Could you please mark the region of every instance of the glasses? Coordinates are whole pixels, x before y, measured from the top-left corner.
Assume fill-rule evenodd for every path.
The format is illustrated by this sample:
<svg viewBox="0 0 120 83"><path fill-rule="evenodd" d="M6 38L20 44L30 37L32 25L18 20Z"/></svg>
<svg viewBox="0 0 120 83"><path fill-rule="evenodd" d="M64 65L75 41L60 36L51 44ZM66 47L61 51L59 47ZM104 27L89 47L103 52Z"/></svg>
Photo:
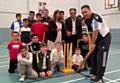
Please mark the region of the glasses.
<svg viewBox="0 0 120 83"><path fill-rule="evenodd" d="M77 14L74 12L70 12L70 14Z"/></svg>

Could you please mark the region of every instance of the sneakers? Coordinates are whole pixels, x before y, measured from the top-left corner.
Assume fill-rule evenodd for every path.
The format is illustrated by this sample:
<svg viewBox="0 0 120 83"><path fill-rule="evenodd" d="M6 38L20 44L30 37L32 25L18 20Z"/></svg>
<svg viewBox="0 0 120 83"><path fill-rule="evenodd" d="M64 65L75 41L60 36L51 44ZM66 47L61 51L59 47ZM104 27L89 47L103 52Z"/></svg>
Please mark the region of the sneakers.
<svg viewBox="0 0 120 83"><path fill-rule="evenodd" d="M90 80L94 82L92 83L104 83L103 79L99 79L95 78Z"/></svg>
<svg viewBox="0 0 120 83"><path fill-rule="evenodd" d="M19 81L22 82L24 81L25 77L25 75L21 75Z"/></svg>
<svg viewBox="0 0 120 83"><path fill-rule="evenodd" d="M95 79L95 75L91 74L89 76L90 80Z"/></svg>

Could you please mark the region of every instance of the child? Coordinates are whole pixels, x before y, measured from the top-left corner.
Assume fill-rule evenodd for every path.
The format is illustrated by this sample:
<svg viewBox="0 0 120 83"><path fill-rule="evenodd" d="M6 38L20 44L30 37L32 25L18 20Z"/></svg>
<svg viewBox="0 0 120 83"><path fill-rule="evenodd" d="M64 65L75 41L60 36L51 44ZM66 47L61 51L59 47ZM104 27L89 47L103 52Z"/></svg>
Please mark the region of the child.
<svg viewBox="0 0 120 83"><path fill-rule="evenodd" d="M32 33L38 35L39 39L40 42L44 42L45 38L45 33L47 30L47 26L41 22L42 20L42 15L39 13L36 14L37 22L33 23L32 26L32 30L31 28Z"/></svg>
<svg viewBox="0 0 120 83"><path fill-rule="evenodd" d="M38 36L34 34L32 34L31 37L31 43L28 44L29 52L32 52L33 56L33 69L37 71L36 66L37 68L37 56L36 58L37 54L38 52L39 54L40 48L40 44Z"/></svg>
<svg viewBox="0 0 120 83"><path fill-rule="evenodd" d="M37 61L37 66L38 70L37 68L39 76L43 78L47 76L50 77L52 76L51 66L50 57L50 51L48 51L47 45L45 43L41 43L40 48L40 53L38 55L38 60L40 61Z"/></svg>
<svg viewBox="0 0 120 83"><path fill-rule="evenodd" d="M55 43L55 48L52 50L50 55L51 57L52 70L54 73L56 68L57 69L61 71L63 70L64 65L63 54L62 43L58 41L58 42Z"/></svg>
<svg viewBox="0 0 120 83"><path fill-rule="evenodd" d="M89 39L89 35L87 33L83 33L82 35L82 39L79 44L79 48L80 46L82 56L85 57L89 51L89 44L90 40ZM87 63L86 67L87 69L87 65L89 67L91 67L91 56L87 59Z"/></svg>
<svg viewBox="0 0 120 83"><path fill-rule="evenodd" d="M76 72L81 64L82 61L83 63L83 57L82 57L80 48L76 48L75 50L75 54L73 56L73 63L72 67ZM85 66L81 67L84 68L84 67Z"/></svg>
<svg viewBox="0 0 120 83"><path fill-rule="evenodd" d="M19 48L23 45L21 44L23 43L19 42L19 33L14 31L15 32L12 32L11 36L12 36L11 40L12 39L10 43L9 41L8 47L10 59L9 67L8 72L10 73L14 73L16 68L17 68L17 56L19 52Z"/></svg>
<svg viewBox="0 0 120 83"><path fill-rule="evenodd" d="M20 80L21 82L24 81L25 77L29 78L33 78L31 79L36 78L38 77L37 71L36 73L32 68L32 59L33 61L32 57L32 53L28 52L27 47L26 46L22 46L19 51L21 53L19 53L17 58L18 60L18 68L20 75Z"/></svg>
<svg viewBox="0 0 120 83"><path fill-rule="evenodd" d="M28 27L29 22L27 18L24 18L23 21L23 26L20 30L21 40L22 43L26 45L27 44L30 42L30 36L31 28Z"/></svg>
<svg viewBox="0 0 120 83"><path fill-rule="evenodd" d="M19 32L20 28L23 27L23 22L21 20L22 16L21 13L17 13L16 16L16 21L13 22L10 28L13 32L14 31Z"/></svg>

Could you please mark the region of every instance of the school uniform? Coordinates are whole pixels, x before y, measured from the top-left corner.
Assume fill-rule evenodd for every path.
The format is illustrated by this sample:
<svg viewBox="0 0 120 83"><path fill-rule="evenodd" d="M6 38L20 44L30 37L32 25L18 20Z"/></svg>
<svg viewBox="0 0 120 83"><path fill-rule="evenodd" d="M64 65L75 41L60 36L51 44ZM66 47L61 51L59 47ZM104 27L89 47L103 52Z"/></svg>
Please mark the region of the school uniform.
<svg viewBox="0 0 120 83"><path fill-rule="evenodd" d="M31 52L33 55L33 59L32 66L33 64L33 69L37 71L37 53L39 53L40 49L40 43L39 42L35 43L32 42L28 44L29 52Z"/></svg>
<svg viewBox="0 0 120 83"><path fill-rule="evenodd" d="M51 66L50 55L50 51L47 51L46 55L45 53L44 55L41 51L38 55L37 66L37 70L38 74L40 72L46 72L51 70Z"/></svg>

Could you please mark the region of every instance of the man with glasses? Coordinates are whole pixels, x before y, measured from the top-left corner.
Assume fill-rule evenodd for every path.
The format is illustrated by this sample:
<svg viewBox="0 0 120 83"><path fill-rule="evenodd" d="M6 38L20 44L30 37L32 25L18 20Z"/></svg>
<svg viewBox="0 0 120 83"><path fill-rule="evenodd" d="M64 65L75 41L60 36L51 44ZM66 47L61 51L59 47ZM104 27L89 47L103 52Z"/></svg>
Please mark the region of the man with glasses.
<svg viewBox="0 0 120 83"><path fill-rule="evenodd" d="M82 30L81 26L80 21L76 16L76 9L75 8L71 8L69 9L70 17L68 17L65 21L65 26L67 37L66 38L66 42L69 43L73 43L73 51L77 46L78 41L81 39L82 34Z"/></svg>
<svg viewBox="0 0 120 83"><path fill-rule="evenodd" d="M89 6L90 5L84 5L81 7L81 11L85 20L85 22L91 35L91 46L90 46L92 50L94 49L92 56L91 63L91 72L90 70L91 76L92 74L91 80L96 83L103 83L103 78L105 71L107 60L109 50L111 39L111 35L109 29L106 24L104 20L101 16L97 14L92 12Z"/></svg>

